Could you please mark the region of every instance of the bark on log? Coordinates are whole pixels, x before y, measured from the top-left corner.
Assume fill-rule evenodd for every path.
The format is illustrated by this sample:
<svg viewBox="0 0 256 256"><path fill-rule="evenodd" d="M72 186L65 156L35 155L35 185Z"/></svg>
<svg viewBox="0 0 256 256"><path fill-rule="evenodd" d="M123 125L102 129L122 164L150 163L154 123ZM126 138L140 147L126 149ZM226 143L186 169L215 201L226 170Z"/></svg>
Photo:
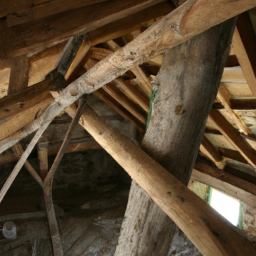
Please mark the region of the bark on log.
<svg viewBox="0 0 256 256"><path fill-rule="evenodd" d="M204 0L189 0L172 12L157 22L142 33L134 40L113 54L98 63L85 74L72 83L66 88L62 92L59 98L51 104L44 114L18 133L0 142L0 153L12 146L20 140L36 130L45 123L51 120L63 110L79 99L82 95L91 93L132 68L134 66L144 62L156 56L169 49L181 44L208 29L238 14L256 6L255 0L251 0L235 1L223 0L211 2L211 5ZM212 13L218 13L218 15L212 15Z"/></svg>
<svg viewBox="0 0 256 256"><path fill-rule="evenodd" d="M154 159L184 184L188 184L205 128L207 117L215 100L228 52L236 21L232 19L207 31L184 44L166 52L161 69L154 82L159 88L155 99L153 103L149 127L142 143L142 148ZM162 210L159 206L154 203L147 193L133 181L131 187L128 205L125 215L127 220L123 222L118 244L115 255L129 256L133 255L148 256L152 256L156 255L163 256L169 255L172 244L172 240L175 233L179 232L174 223Z"/></svg>

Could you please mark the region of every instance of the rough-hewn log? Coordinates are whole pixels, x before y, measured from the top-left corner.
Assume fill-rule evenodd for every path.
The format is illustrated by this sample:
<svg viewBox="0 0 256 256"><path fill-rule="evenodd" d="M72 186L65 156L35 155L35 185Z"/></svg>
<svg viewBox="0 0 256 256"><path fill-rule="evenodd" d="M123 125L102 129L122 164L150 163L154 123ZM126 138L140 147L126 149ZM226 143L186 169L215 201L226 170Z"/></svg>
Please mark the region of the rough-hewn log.
<svg viewBox="0 0 256 256"><path fill-rule="evenodd" d="M202 162L197 161L191 176L191 180L192 179L213 187L220 190L225 193L229 194L229 195L238 199L245 203L250 205L255 208L256 204L256 185L242 179L222 170L212 167Z"/></svg>
<svg viewBox="0 0 256 256"><path fill-rule="evenodd" d="M97 64L85 74L72 83L66 88L62 92L60 96L47 110L43 115L21 131L13 136L0 142L0 153L13 145L19 140L25 137L37 129L46 122L51 120L65 108L77 100L85 93L91 93L111 81L136 65L156 56L168 49L178 45L200 33L240 13L256 6L255 0L247 0L231 2L227 0L221 0L210 5L203 0L189 0L174 11L163 18L150 27L131 42L124 47ZM212 15L213 12L216 12L220 15Z"/></svg>
<svg viewBox="0 0 256 256"><path fill-rule="evenodd" d="M203 255L210 256L230 255L234 256L247 255L256 255L255 250L245 238L238 234L233 225L229 223L206 203L170 174L160 165L151 158L138 147L115 130L102 121L89 108L85 108L80 120L80 123L95 139L129 174L149 195L169 217L173 219L203 254ZM68 107L66 110L69 115L73 117L76 111L76 107Z"/></svg>
<svg viewBox="0 0 256 256"><path fill-rule="evenodd" d="M187 186L203 135L207 117L217 94L219 84L228 53L234 27L234 23L229 21L207 31L186 43L167 52L165 54L161 68L153 83L155 88L158 87L155 100L152 105L152 115L150 119L149 127L143 140L142 147L147 153L183 183ZM177 230L174 223L162 211L157 205L153 203L148 195L133 182L131 187L129 201L125 215L127 219L122 225L122 230L119 239L119 244L116 251L116 255L120 255L121 251L124 256L132 255L135 251L138 255L152 255L166 256L174 243L173 237ZM222 157L215 151L214 157L217 162L222 162ZM213 149L206 148L213 154ZM147 205L147 211L143 210ZM221 36L225 34L225 39ZM150 231L150 237L147 235Z"/></svg>

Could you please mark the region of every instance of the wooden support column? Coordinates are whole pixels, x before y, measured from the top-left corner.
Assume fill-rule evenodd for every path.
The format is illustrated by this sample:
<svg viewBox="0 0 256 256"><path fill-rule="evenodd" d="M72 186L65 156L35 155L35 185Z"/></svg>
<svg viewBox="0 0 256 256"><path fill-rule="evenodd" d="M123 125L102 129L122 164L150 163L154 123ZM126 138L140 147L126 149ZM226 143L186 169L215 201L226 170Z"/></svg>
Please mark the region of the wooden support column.
<svg viewBox="0 0 256 256"><path fill-rule="evenodd" d="M152 113L148 129L142 143L142 148L153 158L184 184L187 186L203 135L207 117L217 94L219 84L228 53L235 21L233 20L213 28L184 44L165 53L162 66L154 82L154 86L158 86L156 97L152 105ZM134 179L131 187L128 205L125 213L126 219L123 223L115 255L131 256L135 254L142 255L152 255L167 256L172 245L175 245L174 234L179 237L178 230L173 222L151 199L144 190L137 186ZM210 149L208 144L207 150L214 156L216 161L222 161L222 157L217 152ZM188 234L186 234L204 256L208 254L198 247ZM217 255L217 252L213 251L208 255ZM200 236L205 236L203 231ZM227 255L233 255L230 251Z"/></svg>

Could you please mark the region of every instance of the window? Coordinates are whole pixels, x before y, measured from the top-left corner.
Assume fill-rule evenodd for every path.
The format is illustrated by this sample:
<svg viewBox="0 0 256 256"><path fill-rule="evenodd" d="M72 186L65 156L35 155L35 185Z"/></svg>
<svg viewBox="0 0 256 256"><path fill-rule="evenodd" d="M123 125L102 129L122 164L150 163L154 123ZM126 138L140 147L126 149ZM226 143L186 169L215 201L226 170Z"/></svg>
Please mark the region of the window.
<svg viewBox="0 0 256 256"><path fill-rule="evenodd" d="M213 208L234 225L236 226L240 226L241 229L241 225L238 225L241 223L240 217L240 201L221 192L213 188L210 188L210 194L209 203Z"/></svg>

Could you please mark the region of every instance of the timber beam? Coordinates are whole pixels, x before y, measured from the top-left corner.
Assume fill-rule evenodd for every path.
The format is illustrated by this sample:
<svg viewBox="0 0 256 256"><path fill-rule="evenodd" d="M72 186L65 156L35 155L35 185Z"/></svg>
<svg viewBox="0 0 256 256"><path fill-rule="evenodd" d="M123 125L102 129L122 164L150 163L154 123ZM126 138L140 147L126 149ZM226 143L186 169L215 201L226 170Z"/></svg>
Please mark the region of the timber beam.
<svg viewBox="0 0 256 256"><path fill-rule="evenodd" d="M236 130L224 117L218 110L214 109L212 109L209 115L209 119L216 125L218 129L228 140L252 166L256 167L256 151L251 147L249 143L247 143L245 139L241 137L239 133Z"/></svg>

